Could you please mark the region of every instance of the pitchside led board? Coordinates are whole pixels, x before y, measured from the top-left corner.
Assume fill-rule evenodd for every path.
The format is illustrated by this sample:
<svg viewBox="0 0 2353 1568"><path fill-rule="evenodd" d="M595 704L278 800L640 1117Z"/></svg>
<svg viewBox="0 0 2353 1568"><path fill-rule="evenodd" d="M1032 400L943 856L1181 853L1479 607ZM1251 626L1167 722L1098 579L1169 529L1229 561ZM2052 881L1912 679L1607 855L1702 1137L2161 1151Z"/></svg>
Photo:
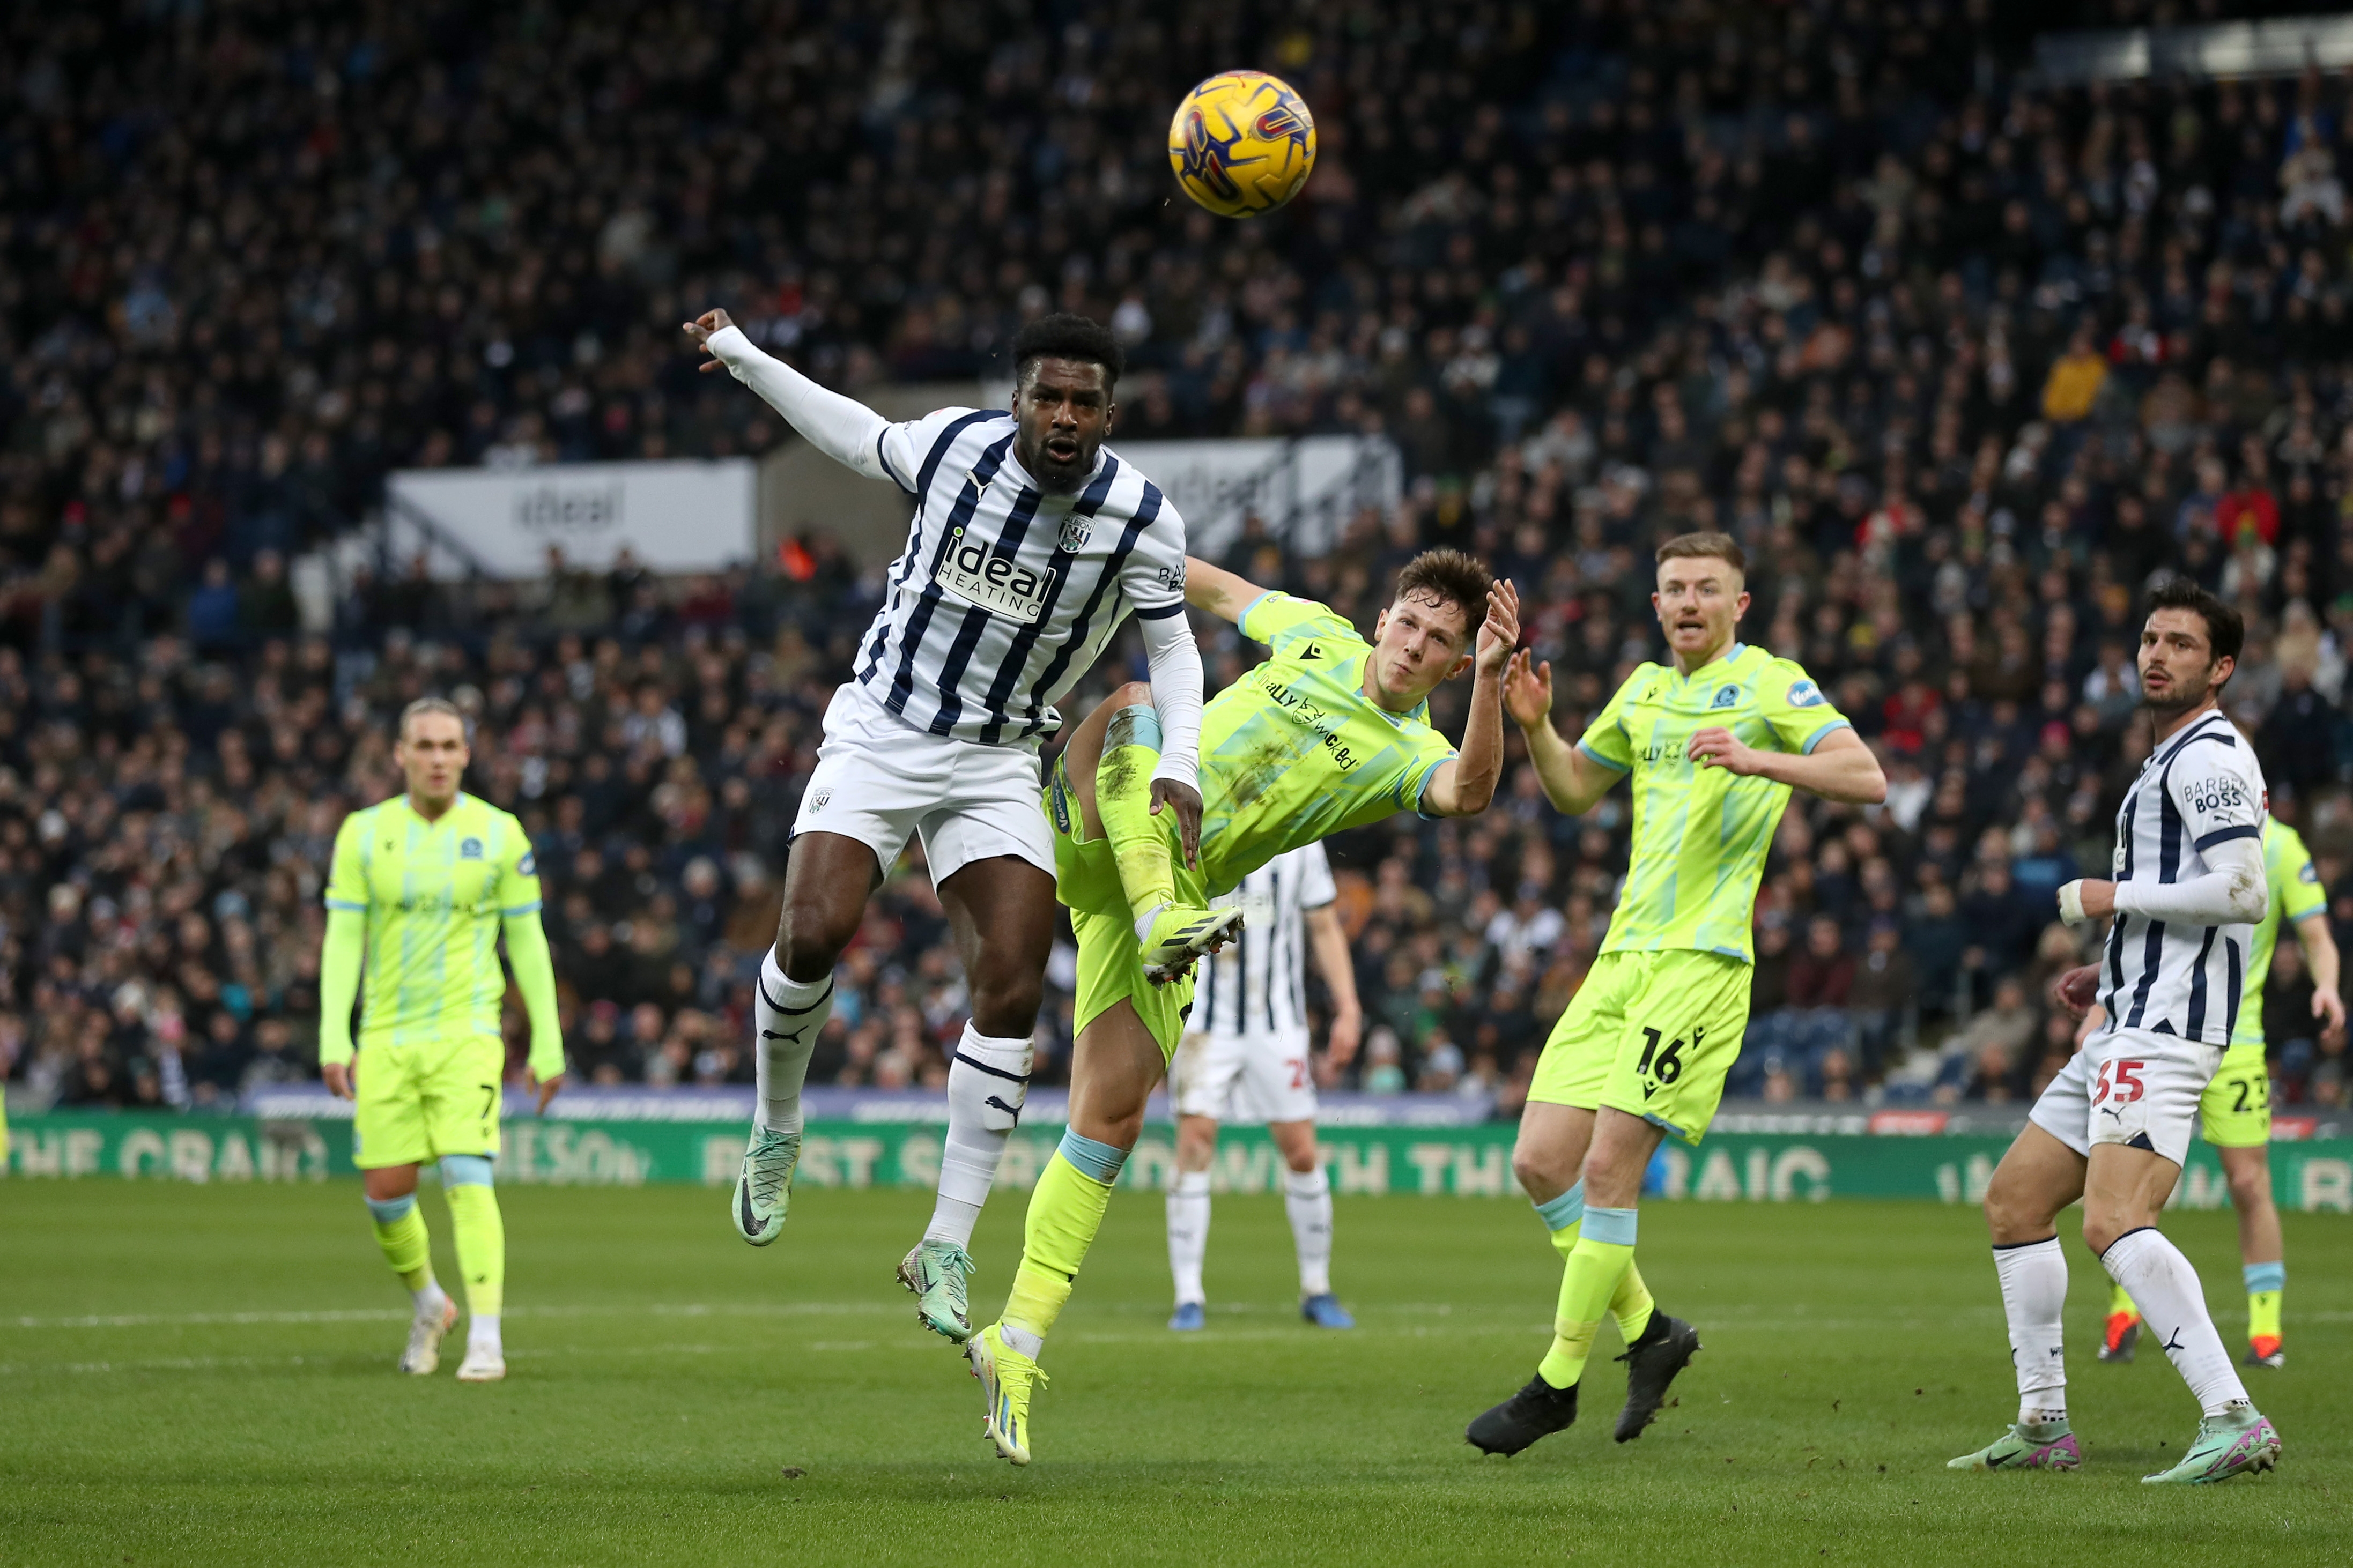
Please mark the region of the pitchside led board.
<svg viewBox="0 0 2353 1568"><path fill-rule="evenodd" d="M495 578L534 577L546 572L548 546L558 545L575 568L603 569L627 546L646 567L662 574L713 571L750 560L754 553L757 465L747 458L720 459L553 465L515 469L400 470L387 479L393 527L420 519L473 556L472 563L428 552L438 566L459 573L473 564Z"/></svg>

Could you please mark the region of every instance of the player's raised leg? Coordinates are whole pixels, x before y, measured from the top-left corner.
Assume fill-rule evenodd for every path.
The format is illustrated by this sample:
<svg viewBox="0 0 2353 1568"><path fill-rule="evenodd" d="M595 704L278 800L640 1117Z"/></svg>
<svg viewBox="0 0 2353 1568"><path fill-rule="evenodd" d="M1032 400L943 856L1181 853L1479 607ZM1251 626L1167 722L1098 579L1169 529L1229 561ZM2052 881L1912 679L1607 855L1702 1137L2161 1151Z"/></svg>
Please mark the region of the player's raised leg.
<svg viewBox="0 0 2353 1568"><path fill-rule="evenodd" d="M1183 973L1240 930L1243 916L1239 909L1214 910L1177 899L1176 861L1180 853L1189 857L1190 846L1174 846L1160 816L1164 807L1155 786L1162 759L1160 724L1148 685L1132 682L1115 693L1092 774L1092 805L1110 847L1143 952L1147 978L1160 981Z"/></svg>
<svg viewBox="0 0 2353 1568"><path fill-rule="evenodd" d="M948 1087L950 1107L934 1212L922 1239L901 1262L899 1279L918 1299L918 1317L924 1326L959 1344L970 1337L966 1284L975 1268L968 1251L976 1220L993 1185L1003 1150L1019 1119L1031 1070L1034 1032L1054 927L1054 880L1046 869L1021 856L997 855L956 866L942 877L937 888L963 960L972 1010L951 1061ZM977 826L961 819L928 841L935 865L951 865L958 848L948 838L966 839ZM1033 801L1024 801L1040 859L1051 855Z"/></svg>
<svg viewBox="0 0 2353 1568"><path fill-rule="evenodd" d="M801 1096L809 1060L832 1008L834 966L862 921L866 901L881 875L876 851L860 838L827 831L797 832L790 851L777 940L762 964L754 996L755 1110L744 1158L731 1200L731 1221L744 1240L757 1247L773 1243L786 1223L802 1134Z"/></svg>
<svg viewBox="0 0 2353 1568"><path fill-rule="evenodd" d="M2068 1268L2053 1224L2057 1214L2084 1193L2085 1156L2041 1126L2030 1124L2011 1144L1988 1186L1985 1204L2019 1394L2015 1424L1985 1447L1948 1461L1955 1469L2077 1468L2082 1458L2066 1413L2063 1321ZM2036 1111L2051 1102L2049 1090ZM2081 1079L2081 1066L2070 1068Z"/></svg>

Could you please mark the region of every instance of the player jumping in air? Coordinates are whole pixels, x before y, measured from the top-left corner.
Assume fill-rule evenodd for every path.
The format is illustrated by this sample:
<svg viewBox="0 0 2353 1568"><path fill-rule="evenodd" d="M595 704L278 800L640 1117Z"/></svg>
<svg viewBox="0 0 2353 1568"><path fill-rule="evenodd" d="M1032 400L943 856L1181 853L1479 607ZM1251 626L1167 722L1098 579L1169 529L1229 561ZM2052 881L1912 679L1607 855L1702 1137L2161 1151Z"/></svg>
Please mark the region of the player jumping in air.
<svg viewBox="0 0 2353 1568"><path fill-rule="evenodd" d="M1628 1347L1628 1397L1614 1431L1619 1442L1636 1437L1656 1415L1671 1381L1701 1345L1692 1325L1657 1310L1633 1261L1641 1178L1665 1133L1698 1143L1713 1117L1746 1026L1751 989L1753 908L1767 852L1793 788L1849 804L1883 801L1886 784L1877 761L1799 665L1734 640L1748 602L1743 550L1725 534L1694 532L1659 548L1654 605L1673 660L1638 668L1571 747L1550 724L1551 671L1525 653L1514 658L1504 698L1553 805L1571 816L1588 812L1619 779L1631 777L1632 859L1599 956L1546 1042L1531 1086L1513 1164L1565 1260L1552 1347L1525 1387L1471 1422L1466 1439L1486 1453L1514 1454L1575 1420L1579 1382L1602 1316L1614 1316Z"/></svg>
<svg viewBox="0 0 2353 1568"><path fill-rule="evenodd" d="M2107 1020L2044 1090L1992 1177L1985 1199L2020 1399L2017 1423L1982 1449L1949 1461L1953 1469L2076 1469L2081 1455L2066 1415L2062 1325L2068 1271L2053 1225L2059 1210L2082 1198L2084 1239L2141 1310L2202 1408L2199 1433L2178 1465L2143 1479L2147 1483L2208 1482L2275 1464L2281 1440L2251 1403L2209 1314L2195 1268L2157 1226L2187 1153L2193 1116L2232 1036L2242 998L2253 931L2270 901L2261 840L2266 787L2252 749L2217 706L2243 640L2240 615L2196 584L2178 579L2153 591L2138 657L2142 697L2154 720L2156 746L2118 812L2114 879L2071 881L2058 890L2060 915L2071 925L2114 916L2103 961L2064 972L2052 984L2053 999L2079 1017L2096 996Z"/></svg>
<svg viewBox="0 0 2353 1568"><path fill-rule="evenodd" d="M1156 487L1103 445L1114 422L1122 352L1107 329L1076 315L1048 315L1024 328L1012 345L1016 383L1010 412L949 409L902 425L818 386L757 348L720 310L685 326L712 363L747 384L815 446L859 473L896 483L916 500L906 547L889 573L890 590L824 720L824 740L795 824L777 942L763 963L755 1004L757 1110L730 1213L740 1236L756 1247L774 1242L786 1221L803 1128L799 1097L812 1051L832 1007L834 965L861 923L870 895L917 833L970 986L971 1014L949 1067L950 1110L934 1215L898 1269L926 1327L959 1343L970 1335L966 1304L970 1237L1026 1097L1043 975L1055 929L1054 844L1038 808L1039 741L1062 722L1053 705L1087 670L1130 611L1138 616L1149 660L1155 720L1166 738L1150 771L1148 815L1168 810L1189 851L1198 833L1199 796L1194 782L1203 678L1184 608L1185 525ZM1159 910L1145 940L1156 962L1185 965L1212 946L1220 921L1198 907Z"/></svg>
<svg viewBox="0 0 2353 1568"><path fill-rule="evenodd" d="M1029 1460L1029 1407L1041 1350L1103 1216L1113 1185L1141 1130L1147 1098L1180 1042L1194 988L1186 971L1157 981L1144 933L1156 908L1199 907L1282 852L1411 809L1431 817L1475 816L1491 801L1503 764L1501 678L1518 635L1517 595L1474 560L1453 551L1430 551L1408 563L1368 644L1326 606L1262 589L1198 559L1187 562L1188 603L1236 624L1271 656L1207 705L1200 735L1204 806L1197 864L1166 819L1155 821L1144 787L1162 740L1147 688L1125 685L1080 725L1055 766L1043 800L1056 847L1060 898L1069 908L1080 954L1068 1131L1036 1186L1027 1215L1024 1255L1001 1320L973 1336L966 1352L985 1394L988 1434L1001 1456L1019 1466ZM1460 752L1428 722L1428 694L1475 665L1476 674Z"/></svg>
<svg viewBox="0 0 2353 1568"><path fill-rule="evenodd" d="M2278 1368L2285 1364L2282 1321L2285 1276L2283 1234L2273 1194L2267 1147L2271 1133L2270 1090L2261 1001L2282 924L2291 922L2313 978L2312 1015L2334 1030L2345 1027L2346 1010L2338 990L2339 959L2326 914L2327 895L2303 841L2294 827L2267 816L2261 837L2269 893L2266 912L2254 930L2238 1021L2220 1068L2200 1097L2198 1117L2204 1140L2218 1151L2237 1216L2249 1318L2247 1364ZM2130 1362L2143 1320L2125 1286L2114 1283L2100 1361ZM2089 1038L2106 1020L2096 1004L2086 1016L2078 1040Z"/></svg>
<svg viewBox="0 0 2353 1568"><path fill-rule="evenodd" d="M404 795L347 816L338 832L324 900L328 912L322 962L321 1069L331 1090L355 1102L353 1148L385 1258L411 1293L416 1311L400 1370L421 1376L437 1370L440 1342L459 1313L431 1272L428 1233L415 1195L421 1163L438 1158L470 1309L468 1348L457 1375L461 1382L494 1382L506 1375L501 1326L505 1256L504 1228L491 1183L506 1052L500 1024L507 984L496 952L501 929L532 1028L528 1066L543 1111L562 1083L565 1067L553 966L540 916L541 898L530 841L515 817L459 791L470 752L459 710L438 697L412 701L401 715L395 755L407 784ZM357 1062L349 1023L365 967Z"/></svg>
<svg viewBox="0 0 2353 1568"><path fill-rule="evenodd" d="M1262 1121L1282 1158L1284 1205L1293 1232L1303 1319L1322 1328L1346 1329L1355 1325L1330 1284L1333 1207L1328 1179L1316 1150L1314 1087L1306 1002L1306 959L1311 950L1333 998L1329 1047L1332 1062L1344 1067L1355 1055L1363 1020L1347 941L1335 904L1337 892L1324 846L1315 843L1280 854L1216 901L1241 909L1245 921L1234 943L1200 966L1189 1028L1169 1065L1170 1096L1177 1122L1176 1178L1166 1198L1167 1237L1176 1299L1171 1330L1198 1330L1207 1324L1202 1273L1210 1220L1210 1173L1221 1120Z"/></svg>

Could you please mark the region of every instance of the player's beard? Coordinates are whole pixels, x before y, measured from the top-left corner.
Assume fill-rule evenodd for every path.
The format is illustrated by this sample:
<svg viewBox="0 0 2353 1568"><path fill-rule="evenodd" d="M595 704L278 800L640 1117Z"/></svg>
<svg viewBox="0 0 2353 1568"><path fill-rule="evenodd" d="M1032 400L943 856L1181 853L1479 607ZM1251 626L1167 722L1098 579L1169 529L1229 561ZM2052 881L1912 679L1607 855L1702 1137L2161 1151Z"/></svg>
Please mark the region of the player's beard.
<svg viewBox="0 0 2353 1568"><path fill-rule="evenodd" d="M2217 698L2219 690L2211 681L2211 665L2206 668L2194 689L2177 676L2171 683L2172 690L2162 698L2152 694L2143 686L2143 702L2160 727Z"/></svg>

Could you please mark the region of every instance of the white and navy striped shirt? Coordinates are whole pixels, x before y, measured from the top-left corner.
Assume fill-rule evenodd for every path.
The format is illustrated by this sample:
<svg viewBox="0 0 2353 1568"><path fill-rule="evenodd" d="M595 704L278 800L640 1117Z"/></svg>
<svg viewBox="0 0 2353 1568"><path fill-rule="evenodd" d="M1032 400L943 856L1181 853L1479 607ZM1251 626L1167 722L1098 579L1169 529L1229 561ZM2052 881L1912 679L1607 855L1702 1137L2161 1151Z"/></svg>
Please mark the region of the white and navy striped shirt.
<svg viewBox="0 0 2353 1568"><path fill-rule="evenodd" d="M1334 903L1336 889L1323 844L1313 843L1280 855L1247 876L1235 889L1211 900L1215 907L1240 906L1247 911L1242 933L1199 968L1190 1028L1224 1037L1303 1032L1307 1027L1303 912Z"/></svg>
<svg viewBox="0 0 2353 1568"><path fill-rule="evenodd" d="M1090 480L1076 496L1046 492L1025 472L1012 451L1017 422L1008 412L952 408L882 429L876 448L885 472L918 500L906 547L889 571L889 593L860 647L854 677L869 694L918 730L992 744L1027 742L1060 725L1053 705L1086 672L1127 613L1168 617L1184 610L1184 521L1157 489L1105 447Z"/></svg>
<svg viewBox="0 0 2353 1568"><path fill-rule="evenodd" d="M2158 745L2126 795L2118 816L2115 869L2116 881L2181 882L2212 871L2205 852L2233 839L2260 837L2267 805L2266 786L2251 745L2219 711L2209 711ZM2191 925L2119 911L2112 927L2105 957L2101 1002L2111 1028L2135 1028L2227 1047L2240 1008L2253 932L2252 924Z"/></svg>

